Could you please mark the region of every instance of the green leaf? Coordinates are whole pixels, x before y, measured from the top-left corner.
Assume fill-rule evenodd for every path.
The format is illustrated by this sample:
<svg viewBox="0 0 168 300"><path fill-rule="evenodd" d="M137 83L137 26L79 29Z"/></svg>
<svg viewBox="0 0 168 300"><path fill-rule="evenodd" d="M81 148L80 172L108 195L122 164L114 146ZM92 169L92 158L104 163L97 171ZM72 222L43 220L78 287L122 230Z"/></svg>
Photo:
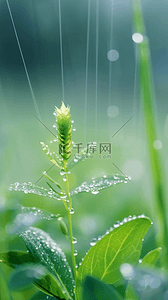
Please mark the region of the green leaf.
<svg viewBox="0 0 168 300"><path fill-rule="evenodd" d="M5 280L3 275L0 273L0 299L11 300L13 299L11 295L7 284Z"/></svg>
<svg viewBox="0 0 168 300"><path fill-rule="evenodd" d="M7 230L8 234L13 234L20 231L20 230L24 231L24 227L26 231L26 227L28 227L32 225L36 222L42 220L51 220L56 219L60 216L59 214L55 215L48 212L42 209L41 209L34 207L26 207L20 206L18 213L14 221L10 224L8 224Z"/></svg>
<svg viewBox="0 0 168 300"><path fill-rule="evenodd" d="M61 168L63 167L59 164L61 163L59 159L58 155L56 155L56 153L50 149L48 145L47 146L44 142L40 142L40 143L42 147L43 151L45 151L46 154L49 158L51 162L57 166L57 167ZM55 142L54 143L58 140L55 139L51 142Z"/></svg>
<svg viewBox="0 0 168 300"><path fill-rule="evenodd" d="M22 266L24 269L25 264L29 262L30 268L32 268L32 263L36 263L38 262L36 258L29 253L24 252L20 251L9 251L11 252L4 253L0 253L0 262L2 262L13 268L17 268L18 266ZM34 284L45 293L48 295L59 295L58 299L68 299L61 291L60 283L58 279L55 277L48 271L44 277L42 279L38 280L34 278L29 281L30 284L34 279ZM28 283L28 279L24 278L24 282L19 284L24 286L24 284L27 279L27 284ZM17 271L21 274L21 269ZM26 276L27 275L23 276L26 277ZM27 269L27 264L26 267ZM57 288L60 287L59 289Z"/></svg>
<svg viewBox="0 0 168 300"><path fill-rule="evenodd" d="M140 267L147 266L154 266L159 258L161 254L162 249L161 248L157 248L153 250L146 254L146 256L142 259L142 263L139 264ZM126 299L131 300L135 300L140 299L137 296L134 288L131 281L129 281L127 286L126 293Z"/></svg>
<svg viewBox="0 0 168 300"><path fill-rule="evenodd" d="M38 292L32 296L29 300L54 300L59 298L48 296L42 292L40 292L42 291Z"/></svg>
<svg viewBox="0 0 168 300"><path fill-rule="evenodd" d="M164 292L167 291L168 283L168 274L167 272L160 269L147 267L133 267L129 266L132 268L133 272L131 282L133 289L133 294L130 294L132 293L126 295L126 299L132 300L143 299L152 300L156 300L167 299L167 293Z"/></svg>
<svg viewBox="0 0 168 300"><path fill-rule="evenodd" d="M34 264L30 263L32 264L26 264L22 265L15 270L10 274L9 283L9 288L13 290L18 289L29 286L31 284L35 282L33 281L37 281L38 283L38 279L40 279L44 278L44 277L48 271L45 267L39 264ZM44 280L45 279L41 280L44 281Z"/></svg>
<svg viewBox="0 0 168 300"><path fill-rule="evenodd" d="M121 300L123 299L119 293L118 293L114 287L110 286L95 278L90 276L86 276L85 281L84 279L83 285L82 300L89 300L87 299L96 300L100 300L104 299L109 300Z"/></svg>
<svg viewBox="0 0 168 300"><path fill-rule="evenodd" d="M136 293L133 285L131 281L130 281L127 286L125 297L125 300L139 300L139 299Z"/></svg>
<svg viewBox="0 0 168 300"><path fill-rule="evenodd" d="M56 193L51 189L49 190L42 187L37 186L31 183L32 182L26 183L19 183L17 182L13 184L10 184L9 189L11 191L19 191L23 192L27 194L29 193L34 194L41 196L48 197L58 200L61 200L59 195Z"/></svg>
<svg viewBox="0 0 168 300"><path fill-rule="evenodd" d="M27 248L33 257L36 262L41 264L45 266L55 277L57 281L57 286L55 283L55 290L57 287L57 293L53 295L61 299L72 299L74 296L74 282L71 269L68 264L66 258L64 254L60 248L56 243L48 234L40 229L31 227L24 232L20 234L20 236L26 244ZM63 290L64 298L60 298L60 294Z"/></svg>
<svg viewBox="0 0 168 300"><path fill-rule="evenodd" d="M123 221L118 227L113 229L93 246L86 255L79 268L77 274L76 287L76 291L77 299L79 299L80 292L81 288L81 283L86 275L92 275L109 284L112 284L118 281L122 276L120 272L120 265L125 263L136 264L138 261L140 256L142 244L142 240L147 231L151 224L151 220L143 215L142 216L125 219Z"/></svg>
<svg viewBox="0 0 168 300"><path fill-rule="evenodd" d="M98 194L100 189L101 190L113 186L119 183L127 183L129 179L130 178L120 175L107 175L109 176L98 177L100 178L93 179L89 182L84 182L78 187L70 193L71 196L75 194L77 194L81 192L90 192L93 194Z"/></svg>
<svg viewBox="0 0 168 300"><path fill-rule="evenodd" d="M138 44L138 54L139 75L138 73L139 81L139 85L141 93L141 101L142 109L144 117L144 126L146 133L146 137L148 152L150 170L151 188L153 204L155 216L155 223L158 230L156 237L156 243L163 248L163 252L161 258L162 265L167 268L168 266L168 253L167 249L168 241L167 214L167 209L166 184L166 178L164 174L165 167L163 165L160 151L156 150L153 145L154 141L158 140L157 126L157 112L155 104L155 90L153 86L153 75L151 63L151 56L150 51L149 40L146 36L145 26L142 7L141 0L132 0L132 8L133 14L132 14L134 23L135 31L139 33L143 36L143 42Z"/></svg>
<svg viewBox="0 0 168 300"><path fill-rule="evenodd" d="M18 251L12 251L0 253L0 262L5 264L13 268L17 268L16 267L25 263L29 263L36 262L31 254L26 252L20 251L16 250Z"/></svg>
<svg viewBox="0 0 168 300"><path fill-rule="evenodd" d="M154 266L157 262L161 254L162 250L162 248L160 247L158 248L157 248L153 250L146 254L146 255L142 260L142 261L141 265L146 266Z"/></svg>

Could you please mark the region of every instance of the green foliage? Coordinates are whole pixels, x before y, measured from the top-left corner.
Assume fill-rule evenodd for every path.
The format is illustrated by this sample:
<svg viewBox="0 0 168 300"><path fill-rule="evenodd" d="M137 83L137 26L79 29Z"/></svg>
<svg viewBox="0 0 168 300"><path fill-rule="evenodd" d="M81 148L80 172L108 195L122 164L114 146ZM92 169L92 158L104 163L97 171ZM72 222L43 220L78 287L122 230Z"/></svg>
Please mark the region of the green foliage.
<svg viewBox="0 0 168 300"><path fill-rule="evenodd" d="M167 227L166 204L166 200L164 186L165 186L164 181L165 176L164 173L161 160L159 153L153 146L154 141L157 140L156 121L156 116L155 101L153 83L152 76L149 43L149 39L144 35L146 34L145 29L142 11L141 2L140 0L132 0L133 16L135 31L139 33L143 36L143 42L139 44L138 48L139 52L139 70L141 97L141 101L143 110L146 132L150 166L151 170L153 195L153 204L155 211L156 222L158 228L159 234L156 235L157 244L163 248L162 259L164 265L168 268L168 232Z"/></svg>
<svg viewBox="0 0 168 300"><path fill-rule="evenodd" d="M76 282L76 293L77 299L80 299L82 281L86 275L92 275L109 284L112 284L119 280L122 276L120 272L120 266L125 263L136 264L138 261L140 256L142 244L142 239L146 233L151 224L150 218L144 218L144 217L128 221L125 223L114 229L106 235L93 246L85 257L80 266L78 270Z"/></svg>
<svg viewBox="0 0 168 300"><path fill-rule="evenodd" d="M161 255L162 250L160 246L159 248L153 250L146 254L146 255L142 260L142 264L140 265L150 266L154 266L157 262Z"/></svg>
<svg viewBox="0 0 168 300"><path fill-rule="evenodd" d="M14 300L13 299L10 292L7 284L4 278L4 277L0 271L0 299L10 300Z"/></svg>
<svg viewBox="0 0 168 300"><path fill-rule="evenodd" d="M90 181L84 182L71 192L69 186L69 178L70 174L69 169L73 167L78 163L85 159L86 152L81 153L78 158L73 159L68 163L71 153L71 138L72 130L70 108L62 104L60 109L56 108L56 120L58 140L61 145L61 152L59 157L53 152L43 142L42 146L50 160L59 168L61 168L61 174L65 183L63 187L45 172L43 174L51 183L47 182L50 190L35 186L31 183L15 184L10 186L10 190L21 191L48 197L62 201L66 211L68 219L68 229L61 216L52 214L37 208L21 207L15 220L13 229L10 233L18 232L27 247L28 252L16 251L10 251L0 254L0 262L6 264L14 269L10 276L9 283L11 290L16 289L25 288L33 283L40 291L32 296L31 300L45 300L49 299L68 300L84 300L90 299L94 300L109 299L120 300L123 298L112 285L118 282L122 279L122 275L120 271L123 264L129 264L134 265L138 264L141 252L143 238L151 224L151 220L143 215L125 218L121 223L117 223L103 236L94 243L80 264L78 269L76 263L74 247L75 240L72 229L72 220L71 216L74 212L72 204L72 196L82 192L90 192L96 195L103 189L112 187L119 183L127 183L129 178L122 175L110 175L94 178ZM61 249L49 234L38 228L30 227L34 222L41 220L51 220L56 219L61 230L70 244L71 249L72 271L69 265L64 254ZM150 265L155 263L159 257L160 253L160 247L148 253L144 258L142 264ZM126 299L137 299L132 283L129 282L126 292Z"/></svg>
<svg viewBox="0 0 168 300"><path fill-rule="evenodd" d="M33 282L38 288L48 295L55 296L64 297L59 299L64 299L65 295L62 291L63 287L59 280L59 273L57 277L55 275L57 274L54 268L54 261L52 267L52 258L50 264L47 264L47 259L49 259L46 252L43 252L43 254L46 258L46 261L41 261L40 255L40 251L36 248L39 246L36 242L33 248L33 245L29 253L20 251L10 251L6 253L0 253L0 261L8 265L13 268L16 268L16 273L14 272L11 276L10 283L10 287L14 288L23 287ZM41 269L44 276L39 280L39 264L36 268L37 262L41 264L40 271ZM67 269L65 268L63 276L65 276ZM22 280L17 283L17 278ZM28 243L30 248L32 243ZM34 247L36 252L33 254ZM33 228L33 232L35 232L35 228ZM44 267L46 263L46 269ZM29 275L31 272L31 278ZM45 247L43 245L42 249ZM70 279L70 276L67 278Z"/></svg>
<svg viewBox="0 0 168 300"><path fill-rule="evenodd" d="M9 266L13 268L15 268L25 263L31 263L35 262L35 260L31 254L26 252L20 251L16 250L18 251L9 251L4 253L0 253L0 262L4 263Z"/></svg>
<svg viewBox="0 0 168 300"><path fill-rule="evenodd" d="M32 296L29 300L52 300L57 299L59 298L48 296L40 291L41 292L38 292Z"/></svg>
<svg viewBox="0 0 168 300"><path fill-rule="evenodd" d="M49 294L60 297L63 297L71 299L71 296L73 299L74 282L70 267L67 262L64 254L58 245L52 240L48 234L41 230L37 228L30 227L27 231L24 232L20 235L26 244L27 248L35 260L35 261L40 263L46 267L56 278L57 284L55 282L55 286L56 292Z"/></svg>
<svg viewBox="0 0 168 300"><path fill-rule="evenodd" d="M114 300L121 300L123 299L119 293L115 290L115 288L104 283L104 282L97 279L91 276L86 276L86 277L83 283L82 290L82 300L86 300L90 299L95 300L100 300L104 299L109 300L113 299Z"/></svg>
<svg viewBox="0 0 168 300"><path fill-rule="evenodd" d="M19 289L30 285L31 283L38 282L38 279L40 279L40 283L45 281L44 278L46 274L47 273L48 273L45 267L39 264L31 264L33 263L25 264L24 262L24 264L17 268L17 270L12 272L10 276L9 282L9 286L11 290Z"/></svg>
<svg viewBox="0 0 168 300"><path fill-rule="evenodd" d="M90 181L82 183L81 185L75 188L76 189L71 192L71 195L76 194L83 192L90 192L93 194L98 194L100 190L104 189L109 188L116 185L116 184L123 183L127 183L129 179L128 177L121 175L110 175L106 176L105 174L105 176L94 178Z"/></svg>
<svg viewBox="0 0 168 300"><path fill-rule="evenodd" d="M131 267L132 271L132 276L131 280L128 285L128 287L126 293L126 299L133 300L139 300L143 299L154 300L167 299L168 276L168 272L162 272L160 269L156 268L151 268L143 266L140 267L138 266L136 267Z"/></svg>
<svg viewBox="0 0 168 300"><path fill-rule="evenodd" d="M146 254L146 255L142 260L142 261L139 265L139 267L149 266L152 267L156 264L161 254L161 248L156 248L158 249L155 249ZM131 281L128 284L126 291L126 300L138 300L138 298L133 285Z"/></svg>

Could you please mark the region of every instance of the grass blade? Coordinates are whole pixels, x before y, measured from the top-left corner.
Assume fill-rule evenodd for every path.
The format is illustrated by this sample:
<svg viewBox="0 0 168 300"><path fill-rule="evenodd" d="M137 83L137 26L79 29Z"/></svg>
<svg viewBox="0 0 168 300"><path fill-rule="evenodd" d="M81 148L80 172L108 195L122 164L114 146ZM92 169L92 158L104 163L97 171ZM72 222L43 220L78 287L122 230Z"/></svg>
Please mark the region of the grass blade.
<svg viewBox="0 0 168 300"><path fill-rule="evenodd" d="M148 40L145 36L145 29L140 0L132 0L133 15L133 19L135 30L135 32L142 34L144 37L143 42L139 44L139 53L140 69L139 67L140 78L141 100L143 109L144 119L146 130L148 148L152 178L153 200L155 212L155 219L156 225L158 229L158 233L156 236L158 247L163 247L162 258L162 264L168 267L168 241L167 222L165 202L164 183L164 174L161 162L161 159L157 150L153 146L154 141L157 140L156 133L156 122L155 118L156 114L155 109L155 103L153 86L152 81L152 77L149 46Z"/></svg>

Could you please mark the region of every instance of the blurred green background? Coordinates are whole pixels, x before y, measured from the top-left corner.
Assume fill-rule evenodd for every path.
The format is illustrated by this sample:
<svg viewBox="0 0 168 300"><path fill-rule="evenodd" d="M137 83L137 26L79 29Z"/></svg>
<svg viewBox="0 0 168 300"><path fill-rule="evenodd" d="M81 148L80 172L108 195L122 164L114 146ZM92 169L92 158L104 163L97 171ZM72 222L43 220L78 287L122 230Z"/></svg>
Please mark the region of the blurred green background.
<svg viewBox="0 0 168 300"><path fill-rule="evenodd" d="M77 264L89 249L92 238L103 234L114 222L130 215L136 215L144 213L154 221L151 194L150 172L140 99L138 79L138 68L137 45L133 42L132 37L134 30L132 23L131 2L126 0L81 1L73 0L61 0L61 7L62 43L64 86L64 96L65 104L71 106L71 113L76 130L73 134L73 141L77 143L82 142L85 147L87 143L96 141L98 145L96 155L72 169L70 185L72 189L93 177L119 173L113 163L127 175L131 176L134 184L130 182L102 191L97 195L86 193L73 196L73 205L75 212L73 219L74 235L78 241L76 247L78 251ZM34 195L8 191L8 186L17 181L21 183L30 181L34 183L39 179L43 171L48 169L52 165L39 145L41 141L48 143L53 137L37 120L34 115L40 118L45 125L55 133L53 126L55 120L53 114L55 105L60 107L63 97L62 90L61 67L59 14L59 1L53 0L13 0L9 2L26 65L35 97L34 101L31 94L22 59L19 50L6 1L0 0L0 17L1 21L0 32L1 41L0 46L0 104L1 141L0 152L1 170L0 174L1 252L10 249L25 249L24 245L17 236L8 236L7 229L17 212L14 209L18 203L27 206L35 206L49 211L53 213L65 215L63 204L57 201ZM158 140L161 141L158 151L160 151L164 168L163 180L167 181L168 160L167 156L168 136L168 108L167 104L168 80L168 50L167 31L168 21L167 16L168 2L163 0L159 1L142 0L142 5L147 35L150 44L153 78L155 90L156 103ZM64 237L59 231L57 223L53 221L45 221L37 225L50 233L52 238L56 240L66 254L70 262L70 249ZM143 245L142 256L155 247L154 226L148 232ZM99 143L112 143L112 151L111 158L99 158ZM36 288L32 288L27 291L18 292L13 294L13 299L28 299ZM115 61L109 61L107 54L112 49L118 51L119 59ZM48 173L62 184L62 179L59 175L59 171L55 167ZM133 115L135 116L112 138L116 131ZM7 280L10 272L10 268L3 266L3 271ZM39 186L47 187L44 178L37 182ZM5 205L9 206L12 210L5 212ZM90 3L89 23L88 22L88 3ZM89 37L87 26L89 24Z"/></svg>

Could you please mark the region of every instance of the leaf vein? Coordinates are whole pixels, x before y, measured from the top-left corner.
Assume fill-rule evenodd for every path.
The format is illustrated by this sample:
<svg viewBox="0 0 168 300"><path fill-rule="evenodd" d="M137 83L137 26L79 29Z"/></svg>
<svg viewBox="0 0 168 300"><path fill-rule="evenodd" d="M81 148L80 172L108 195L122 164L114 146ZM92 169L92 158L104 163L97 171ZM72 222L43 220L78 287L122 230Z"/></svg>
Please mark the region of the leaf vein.
<svg viewBox="0 0 168 300"><path fill-rule="evenodd" d="M124 239L123 240L120 246L112 260L108 266L105 270L101 278L101 281L106 274L107 272L107 270L111 265L115 259L119 252L122 247L122 245L123 245L125 241L133 230L134 230L136 226L135 226L132 228L131 229ZM107 250L106 253L107 255Z"/></svg>

